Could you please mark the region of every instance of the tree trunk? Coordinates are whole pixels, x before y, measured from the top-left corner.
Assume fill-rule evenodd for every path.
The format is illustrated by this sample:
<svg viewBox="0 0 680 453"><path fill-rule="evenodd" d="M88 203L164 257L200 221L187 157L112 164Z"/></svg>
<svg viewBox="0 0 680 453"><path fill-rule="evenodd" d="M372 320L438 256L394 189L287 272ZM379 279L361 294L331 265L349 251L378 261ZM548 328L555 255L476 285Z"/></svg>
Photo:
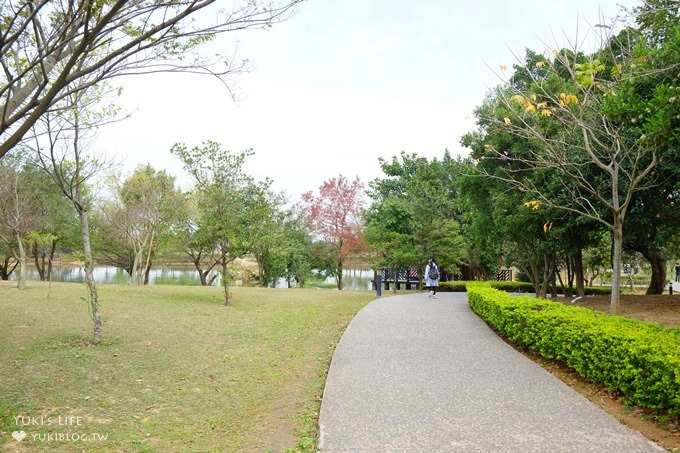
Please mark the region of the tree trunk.
<svg viewBox="0 0 680 453"><path fill-rule="evenodd" d="M571 297L572 295L572 289L571 284L565 284L560 273L556 268L555 273L563 292L566 297ZM569 275L569 270L567 270L567 271ZM568 259L567 257L567 263L568 261L569 257ZM569 266L567 266L568 268L569 269Z"/></svg>
<svg viewBox="0 0 680 453"><path fill-rule="evenodd" d="M225 306L230 306L232 301L231 294L229 293L228 274L228 263L230 262L229 257L227 251L228 245L223 241L220 248L221 250L222 280L222 285L224 289L225 301Z"/></svg>
<svg viewBox="0 0 680 453"><path fill-rule="evenodd" d="M622 251L623 233L622 235L623 220L619 214L615 213L614 216L613 243L613 250L612 265L613 269L609 313L617 315L619 312L620 289L622 260Z"/></svg>
<svg viewBox="0 0 680 453"><path fill-rule="evenodd" d="M18 246L18 254L19 268L19 272L17 280L17 288L21 289L25 289L26 285L26 255L25 250L21 236L19 233L16 233L16 239Z"/></svg>
<svg viewBox="0 0 680 453"><path fill-rule="evenodd" d="M343 288L343 260L339 259L337 263L337 269L338 273L337 280L337 286L338 290L342 290ZM396 287L396 281L395 283L395 289Z"/></svg>
<svg viewBox="0 0 680 453"><path fill-rule="evenodd" d="M57 239L53 239L51 243L50 253L49 256L47 266L46 279L51 282L51 278L53 269L54 258L56 251Z"/></svg>
<svg viewBox="0 0 680 453"><path fill-rule="evenodd" d="M216 275L214 275L210 278L208 278L209 274L218 263L216 260L211 260L212 264L205 269L203 269L202 262L202 258L203 252L199 251L198 253L192 252L186 252L191 258L191 260L199 275L199 278L202 286L211 286L216 278Z"/></svg>
<svg viewBox="0 0 680 453"><path fill-rule="evenodd" d="M150 284L149 283L150 275L150 271L152 267L152 262L150 261L148 261L145 267L144 274L144 280L143 284L146 285Z"/></svg>
<svg viewBox="0 0 680 453"><path fill-rule="evenodd" d="M146 254L146 258L143 264L143 268L142 283L144 285L148 285L149 281L149 277L152 264L153 250L153 246L155 239L155 230L150 231L150 237L147 245L148 251Z"/></svg>
<svg viewBox="0 0 680 453"><path fill-rule="evenodd" d="M9 280L9 278L16 268L19 262L14 257L10 256L6 256L4 262L0 266L0 280Z"/></svg>
<svg viewBox="0 0 680 453"><path fill-rule="evenodd" d="M222 285L224 290L225 300L225 306L230 306L231 304L231 296L229 293L228 279L227 272L227 263L225 259L223 259L222 268Z"/></svg>
<svg viewBox="0 0 680 453"><path fill-rule="evenodd" d="M639 250L649 262L651 266L652 272L650 284L646 292L647 295L659 295L663 294L667 276L666 273L667 260L666 259L659 250Z"/></svg>
<svg viewBox="0 0 680 453"><path fill-rule="evenodd" d="M558 272L556 258L555 256L551 256L547 259L549 259L549 275L551 294L553 301L557 298L558 293L557 288L557 276Z"/></svg>
<svg viewBox="0 0 680 453"><path fill-rule="evenodd" d="M83 243L84 265L89 297L90 312L93 323L93 344L99 344L103 339L102 315L99 307L98 296L94 274L94 264L91 245L89 225L89 218L87 210L81 206L83 205L79 203L81 208L77 208L80 221Z"/></svg>
<svg viewBox="0 0 680 453"><path fill-rule="evenodd" d="M201 265L201 251L197 254L188 253L199 275L199 278L202 286L208 286L206 280L207 272L204 272Z"/></svg>
<svg viewBox="0 0 680 453"><path fill-rule="evenodd" d="M135 245L133 264L132 268L133 272L132 278L130 280L131 285L142 285L143 283L142 257L143 250Z"/></svg>
<svg viewBox="0 0 680 453"><path fill-rule="evenodd" d="M575 266L575 255L571 255L566 257L567 277L567 285L569 292L569 297L571 297L574 293Z"/></svg>
<svg viewBox="0 0 680 453"><path fill-rule="evenodd" d="M259 278L258 286L263 287L264 287L264 276L265 258L264 253L257 253L255 254L257 265L258 263L258 280ZM290 282L288 286L290 287Z"/></svg>
<svg viewBox="0 0 680 453"><path fill-rule="evenodd" d="M529 269L527 269L527 274L530 280L534 287L534 292L536 295L536 297L539 297L540 289L540 278L539 274L538 265L536 261L529 257Z"/></svg>
<svg viewBox="0 0 680 453"><path fill-rule="evenodd" d="M546 298L548 289L552 280L554 276L554 267L552 264L552 260L545 256L544 259L544 271L543 275L544 275L543 281L541 285L537 294L537 298Z"/></svg>
<svg viewBox="0 0 680 453"><path fill-rule="evenodd" d="M48 283L48 298L51 298L51 284L52 282L51 278L52 274L54 257L56 250L57 239L52 239L51 244L50 251L48 260L46 276Z"/></svg>
<svg viewBox="0 0 680 453"><path fill-rule="evenodd" d="M584 288L585 281L583 261L583 256L582 249L583 248L579 247L574 256L574 277L576 285L576 295L581 297L585 297L585 286Z"/></svg>
<svg viewBox="0 0 680 453"><path fill-rule="evenodd" d="M32 252L34 259L34 264L39 276L40 281L46 281L45 270L46 266L45 265L45 254L42 254L39 252L37 240L34 240L31 246L32 248Z"/></svg>

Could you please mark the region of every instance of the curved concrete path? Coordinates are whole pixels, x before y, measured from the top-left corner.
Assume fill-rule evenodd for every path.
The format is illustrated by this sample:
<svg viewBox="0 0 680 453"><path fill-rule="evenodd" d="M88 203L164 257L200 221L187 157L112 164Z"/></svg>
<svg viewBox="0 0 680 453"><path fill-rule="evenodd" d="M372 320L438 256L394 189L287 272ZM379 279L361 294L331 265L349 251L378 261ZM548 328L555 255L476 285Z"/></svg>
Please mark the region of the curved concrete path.
<svg viewBox="0 0 680 453"><path fill-rule="evenodd" d="M466 293L440 293L437 299L428 299L426 292L413 295L386 297L372 302L362 309L351 322L334 352L321 407L319 449L323 452L657 452L664 450L622 424L501 340L469 307Z"/></svg>

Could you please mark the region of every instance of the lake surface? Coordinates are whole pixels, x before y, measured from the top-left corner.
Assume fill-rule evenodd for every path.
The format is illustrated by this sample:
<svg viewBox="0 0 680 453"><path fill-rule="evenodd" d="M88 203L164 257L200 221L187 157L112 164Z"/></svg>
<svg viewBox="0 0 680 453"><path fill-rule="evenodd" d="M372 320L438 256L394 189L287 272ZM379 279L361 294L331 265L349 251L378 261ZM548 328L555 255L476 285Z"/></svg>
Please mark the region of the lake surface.
<svg viewBox="0 0 680 453"><path fill-rule="evenodd" d="M149 276L149 284L188 285L200 285L200 280L197 271L190 267L163 268L151 269ZM373 271L369 269L345 269L343 273L343 290L371 290L371 281L373 277ZM108 266L95 266L94 273L96 282L102 284L129 284L129 275L125 271L119 268ZM85 282L85 274L82 267L66 265L53 267L52 281L59 282ZM39 274L33 266L28 266L26 274L28 280L39 280ZM276 286L283 288L288 286L282 279ZM335 278L328 278L324 283L335 284ZM16 280L16 269L9 280ZM219 285L219 278L215 278L215 284Z"/></svg>

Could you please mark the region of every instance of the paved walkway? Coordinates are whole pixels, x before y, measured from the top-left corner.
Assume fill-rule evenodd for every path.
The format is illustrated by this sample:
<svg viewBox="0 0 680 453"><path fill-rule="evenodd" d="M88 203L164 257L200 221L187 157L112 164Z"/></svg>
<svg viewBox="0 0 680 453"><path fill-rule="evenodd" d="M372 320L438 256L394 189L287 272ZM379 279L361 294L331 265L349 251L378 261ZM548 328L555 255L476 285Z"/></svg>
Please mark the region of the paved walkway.
<svg viewBox="0 0 680 453"><path fill-rule="evenodd" d="M353 319L334 353L321 406L319 450L323 452L656 452L665 451L623 425L539 366L503 342L468 307L466 293L440 293L437 299L428 299L426 292L412 295L385 297L369 304Z"/></svg>

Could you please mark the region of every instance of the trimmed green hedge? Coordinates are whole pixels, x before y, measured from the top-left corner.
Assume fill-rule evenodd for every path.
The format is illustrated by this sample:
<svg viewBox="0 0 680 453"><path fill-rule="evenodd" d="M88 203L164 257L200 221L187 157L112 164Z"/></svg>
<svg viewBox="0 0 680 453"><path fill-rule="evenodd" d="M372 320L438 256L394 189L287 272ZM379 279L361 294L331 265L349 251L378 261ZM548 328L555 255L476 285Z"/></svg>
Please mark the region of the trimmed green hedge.
<svg viewBox="0 0 680 453"><path fill-rule="evenodd" d="M532 283L512 281L490 281L485 282L493 287L503 291L516 292L533 292L534 288ZM442 292L463 292L467 291L467 285L471 283L476 283L473 281L448 281L444 282L439 282L438 290Z"/></svg>
<svg viewBox="0 0 680 453"><path fill-rule="evenodd" d="M508 281L489 281L488 283L492 287L502 291L515 292L534 292L534 288L532 284L528 282ZM463 292L467 291L467 284L476 282L466 281L448 281L446 282L440 282L438 289L442 292ZM611 287L586 287L585 290L586 294L593 295L607 295L611 294Z"/></svg>
<svg viewBox="0 0 680 453"><path fill-rule="evenodd" d="M464 281L449 281L445 282L439 282L438 287L438 291L445 292L463 292L467 291L466 286L468 282Z"/></svg>
<svg viewBox="0 0 680 453"><path fill-rule="evenodd" d="M561 361L587 379L605 385L610 391L621 394L624 400L629 404L652 409L659 414L667 414L676 419L680 418L680 329L672 329L618 316L614 316L584 308L566 306L560 303L531 297L513 296L495 289L484 283L467 284L469 304L477 314L512 342L537 352L543 356Z"/></svg>

